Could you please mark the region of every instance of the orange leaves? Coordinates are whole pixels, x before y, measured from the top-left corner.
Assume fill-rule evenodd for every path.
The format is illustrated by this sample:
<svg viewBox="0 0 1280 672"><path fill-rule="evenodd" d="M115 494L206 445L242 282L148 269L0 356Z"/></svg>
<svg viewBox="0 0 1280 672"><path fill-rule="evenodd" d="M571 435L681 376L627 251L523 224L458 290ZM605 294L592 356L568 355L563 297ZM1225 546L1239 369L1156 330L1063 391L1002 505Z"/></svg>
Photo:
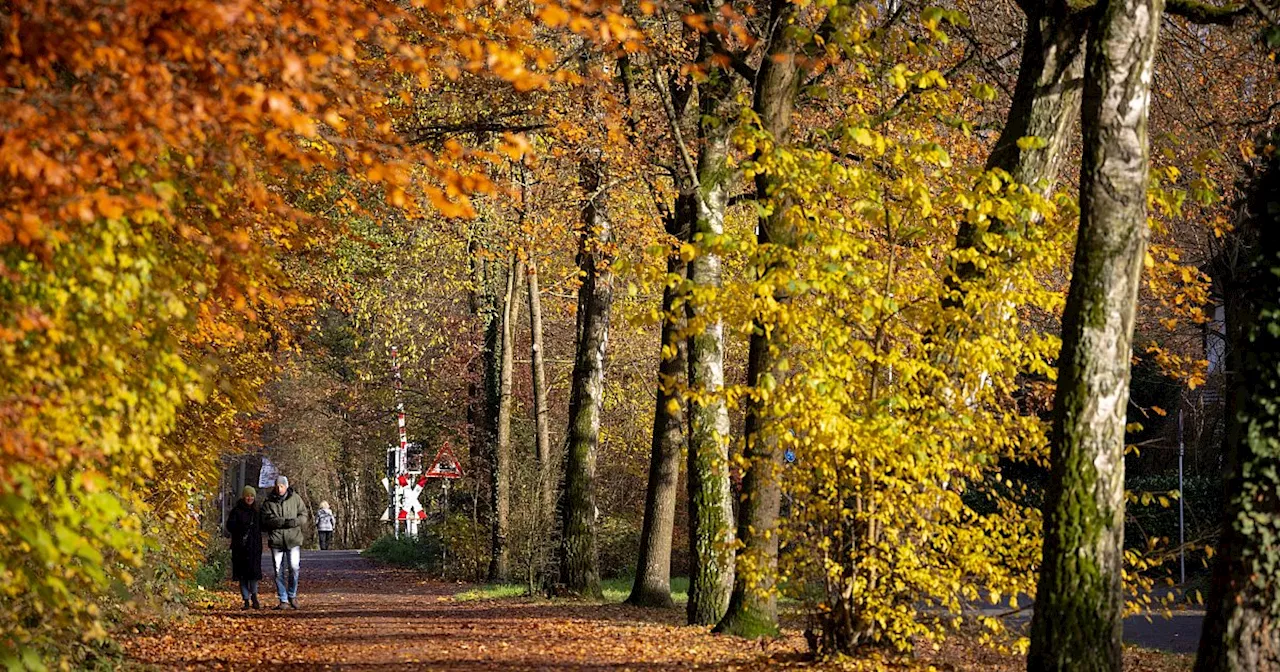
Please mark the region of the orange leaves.
<svg viewBox="0 0 1280 672"><path fill-rule="evenodd" d="M556 3L548 3L541 8L538 12L538 17L543 23L549 27L559 27L567 24L571 18L569 13Z"/></svg>

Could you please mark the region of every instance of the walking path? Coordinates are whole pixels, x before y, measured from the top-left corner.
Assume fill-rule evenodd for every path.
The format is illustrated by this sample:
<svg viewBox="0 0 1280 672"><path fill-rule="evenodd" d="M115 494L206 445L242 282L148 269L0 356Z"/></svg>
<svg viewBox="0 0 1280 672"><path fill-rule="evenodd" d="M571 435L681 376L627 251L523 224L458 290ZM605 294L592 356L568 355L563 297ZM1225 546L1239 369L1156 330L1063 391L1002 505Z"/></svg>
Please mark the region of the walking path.
<svg viewBox="0 0 1280 672"><path fill-rule="evenodd" d="M575 672L601 672L605 670L763 670L799 666L806 644L797 632L766 644L710 634L707 628L683 626L683 610L640 609L621 605L521 599L459 601L452 598L460 586L424 580L419 574L376 566L352 551L303 552L299 611L240 611L238 592L230 585L214 594L214 605L164 629L126 636L122 643L131 660L151 669L296 670L569 670ZM946 663L941 669L992 672L1021 668L1018 658L949 645L932 660ZM1184 670L1186 661L1176 660L1171 666L1162 656L1130 652L1130 669ZM269 556L264 561L267 577L260 586L263 607L275 606Z"/></svg>

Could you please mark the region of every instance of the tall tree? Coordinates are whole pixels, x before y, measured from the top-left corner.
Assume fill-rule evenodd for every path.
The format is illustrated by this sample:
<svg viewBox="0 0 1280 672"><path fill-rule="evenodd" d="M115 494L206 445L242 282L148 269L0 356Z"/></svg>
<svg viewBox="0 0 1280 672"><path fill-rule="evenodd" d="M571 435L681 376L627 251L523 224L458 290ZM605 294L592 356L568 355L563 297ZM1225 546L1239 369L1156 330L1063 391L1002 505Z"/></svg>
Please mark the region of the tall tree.
<svg viewBox="0 0 1280 672"><path fill-rule="evenodd" d="M776 597L773 591L779 548L776 530L781 503L780 471L783 457L781 443L768 426L768 393L788 376L784 338L778 326L756 322L749 343L747 382L755 395L748 409L744 437L744 458L746 462L738 521L738 569L728 609L716 629L720 631L748 637L777 632ZM783 28L771 35L755 79L753 110L776 147L788 142L796 98L807 70L801 66L802 46L793 29ZM777 278L786 274L791 249L796 246L795 233L788 220L787 203L774 202L759 221L757 239L764 249L772 248L762 279L772 287L775 301L783 305L791 300L784 281ZM797 7L789 2L772 2L769 26L791 26ZM756 198L763 202L777 195L776 177L763 171L755 177ZM839 18L828 14L821 30L829 36Z"/></svg>
<svg viewBox="0 0 1280 672"><path fill-rule="evenodd" d="M499 383L499 400L497 412L497 428L490 472L490 480L493 516L491 522L491 551L488 577L491 582L505 582L509 576L509 553L507 545L510 511L512 382L514 367L514 348L519 309L520 282L523 275L523 263L518 252L513 252L508 266L501 321L501 349Z"/></svg>
<svg viewBox="0 0 1280 672"><path fill-rule="evenodd" d="M717 248L724 233L724 220L733 174L728 165L737 77L727 70L712 69L698 86L698 155L696 165L689 161L694 207L681 212L694 218L687 228L696 252L688 267L688 296L685 302L688 324L689 408L688 473L691 568L687 614L690 624L715 624L724 616L734 581L734 519L729 477L730 422L724 393L724 328L722 319L708 306L709 297L715 297L721 285L721 258ZM702 55L708 61L712 53L704 37ZM678 136L678 125L672 113L672 129ZM688 159L689 153L682 147L681 154Z"/></svg>
<svg viewBox="0 0 1280 672"><path fill-rule="evenodd" d="M1229 378L1226 414L1225 463L1227 504L1195 667L1196 672L1242 672L1280 669L1280 519L1280 377L1280 192L1280 163L1273 151L1253 185L1246 216L1229 235L1233 245L1221 254L1214 272L1226 297L1227 355ZM1276 134L1267 139L1274 147Z"/></svg>
<svg viewBox="0 0 1280 672"><path fill-rule="evenodd" d="M549 520L554 506L555 486L552 467L546 377L545 373L541 297L536 260L531 255L527 264L527 286L530 311L530 358L535 424L535 451L538 467L540 519Z"/></svg>
<svg viewBox="0 0 1280 672"><path fill-rule="evenodd" d="M596 597L601 595L598 570L595 488L596 460L604 393L604 371L613 293L613 275L610 265L613 255L612 227L608 209L609 186L604 162L597 150L589 149L579 165L580 184L585 196L579 233L578 265L581 283L578 295L576 353L572 377L563 489L561 495L560 582L565 590L575 594Z"/></svg>
<svg viewBox="0 0 1280 672"><path fill-rule="evenodd" d="M1124 503L1124 433L1134 317L1147 236L1148 114L1153 63L1164 0L1104 0L1089 31L1082 119L1084 146L1081 170L1080 222L1070 287L1063 319L1061 351L1051 439L1051 478L1045 506L1044 547L1028 661L1029 671L1121 669L1121 633L1124 596L1121 579Z"/></svg>
<svg viewBox="0 0 1280 672"><path fill-rule="evenodd" d="M685 413L680 391L687 376L687 352L685 340L679 336L685 322L676 314L676 301L681 291L680 283L686 274L686 262L676 249L671 249L667 261L667 283L663 289L660 359L645 504L636 574L627 602L640 606L672 607L670 568L681 455L685 449ZM677 197L674 210L664 218L666 232L677 244L688 236L682 229L689 217L675 214L693 207L691 195L682 194Z"/></svg>

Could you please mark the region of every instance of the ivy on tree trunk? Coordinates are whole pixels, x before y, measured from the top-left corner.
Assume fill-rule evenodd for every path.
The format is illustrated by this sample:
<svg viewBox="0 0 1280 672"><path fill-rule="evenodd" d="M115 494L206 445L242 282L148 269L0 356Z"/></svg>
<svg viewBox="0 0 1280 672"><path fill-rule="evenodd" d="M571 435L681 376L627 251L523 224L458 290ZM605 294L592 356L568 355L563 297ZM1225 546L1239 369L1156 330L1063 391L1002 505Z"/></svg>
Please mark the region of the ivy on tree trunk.
<svg viewBox="0 0 1280 672"><path fill-rule="evenodd" d="M1229 386L1227 392L1225 452L1226 498L1222 534L1215 563L1195 668L1196 672L1231 672L1280 670L1280 215L1280 162L1273 154L1254 185L1247 217L1230 235L1245 261L1242 269L1224 267L1215 273L1224 286L1228 340ZM1224 250L1221 260L1230 257Z"/></svg>

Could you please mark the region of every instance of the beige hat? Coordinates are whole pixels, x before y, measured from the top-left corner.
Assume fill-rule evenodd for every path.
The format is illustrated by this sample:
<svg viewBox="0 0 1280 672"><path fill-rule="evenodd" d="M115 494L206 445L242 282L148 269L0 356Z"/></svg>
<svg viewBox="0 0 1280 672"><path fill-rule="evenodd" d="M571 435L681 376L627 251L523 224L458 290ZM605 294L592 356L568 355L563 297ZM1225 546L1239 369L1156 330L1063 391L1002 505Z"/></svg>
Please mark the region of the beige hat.
<svg viewBox="0 0 1280 672"><path fill-rule="evenodd" d="M322 509L328 510L329 508L329 504L327 501L323 501L319 504L319 508Z"/></svg>

